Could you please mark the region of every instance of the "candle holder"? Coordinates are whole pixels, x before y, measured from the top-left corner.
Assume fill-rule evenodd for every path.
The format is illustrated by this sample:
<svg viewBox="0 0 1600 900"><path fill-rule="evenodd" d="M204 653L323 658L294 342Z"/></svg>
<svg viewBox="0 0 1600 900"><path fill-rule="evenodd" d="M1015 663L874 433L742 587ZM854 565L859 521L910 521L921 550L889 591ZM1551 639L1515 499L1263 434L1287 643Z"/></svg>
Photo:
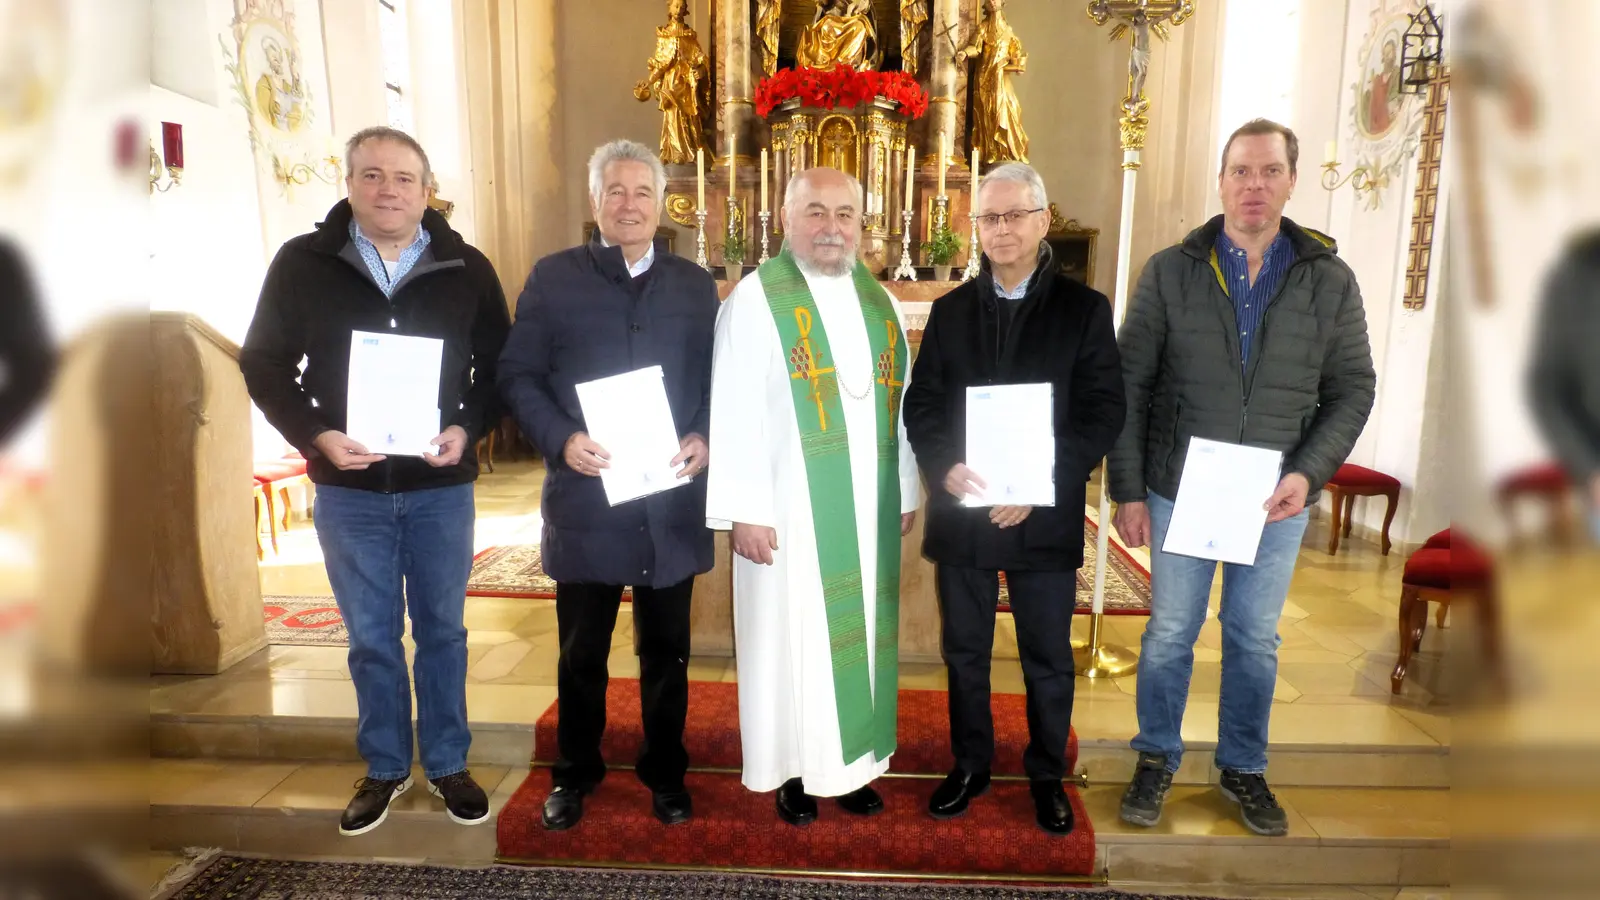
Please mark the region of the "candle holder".
<svg viewBox="0 0 1600 900"><path fill-rule="evenodd" d="M772 214L769 210L764 210L759 213L759 217L761 222L761 253L757 264L764 264L770 260L769 249L769 241L768 228Z"/></svg>
<svg viewBox="0 0 1600 900"><path fill-rule="evenodd" d="M971 229L969 241L969 260L963 272L961 280L964 283L977 277L980 273L980 262L978 228L977 224L978 216L975 212L969 212L969 218L971 222Z"/></svg>
<svg viewBox="0 0 1600 900"><path fill-rule="evenodd" d="M707 255L707 244L705 230L707 211L703 209L696 209L695 214L697 225L696 241L697 245L696 260L697 265L709 271L710 267Z"/></svg>
<svg viewBox="0 0 1600 900"><path fill-rule="evenodd" d="M1337 190L1348 182L1359 194L1373 188L1375 180L1371 169L1366 165L1357 166L1341 178L1338 173L1341 163L1335 160L1327 160L1322 165L1323 173L1321 179L1321 183L1325 190L1332 192Z"/></svg>
<svg viewBox="0 0 1600 900"><path fill-rule="evenodd" d="M910 253L911 231L911 221L914 213L910 208L902 209L901 217L903 221L902 238L902 256L898 267L893 273L894 280L916 280L916 273Z"/></svg>
<svg viewBox="0 0 1600 900"><path fill-rule="evenodd" d="M940 194L935 200L934 218L932 226L932 233L936 235L948 227L949 217L949 196Z"/></svg>

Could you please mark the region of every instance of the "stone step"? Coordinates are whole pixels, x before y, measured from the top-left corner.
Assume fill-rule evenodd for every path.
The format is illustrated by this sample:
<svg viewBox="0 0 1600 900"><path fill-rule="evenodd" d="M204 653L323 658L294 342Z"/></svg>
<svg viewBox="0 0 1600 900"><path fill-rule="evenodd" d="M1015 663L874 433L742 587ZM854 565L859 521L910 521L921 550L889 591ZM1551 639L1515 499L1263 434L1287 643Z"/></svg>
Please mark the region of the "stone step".
<svg viewBox="0 0 1600 900"><path fill-rule="evenodd" d="M1236 808L1208 786L1180 786L1171 791L1162 823L1151 830L1126 825L1117 818L1120 786L1091 786L1083 795L1095 829L1099 869L1115 883L1181 883L1193 885L1446 885L1448 790L1438 789L1282 788L1277 794L1290 815L1291 833L1285 838L1262 838L1249 833L1238 820ZM523 770L481 767L474 772L491 796L491 822L469 827L452 823L417 772L417 786L396 800L386 823L367 835L344 839L337 834L337 819L363 770L360 764L156 759L150 764L150 849L172 851L198 846L282 856L351 857L485 863L494 860L498 813L523 779Z"/></svg>

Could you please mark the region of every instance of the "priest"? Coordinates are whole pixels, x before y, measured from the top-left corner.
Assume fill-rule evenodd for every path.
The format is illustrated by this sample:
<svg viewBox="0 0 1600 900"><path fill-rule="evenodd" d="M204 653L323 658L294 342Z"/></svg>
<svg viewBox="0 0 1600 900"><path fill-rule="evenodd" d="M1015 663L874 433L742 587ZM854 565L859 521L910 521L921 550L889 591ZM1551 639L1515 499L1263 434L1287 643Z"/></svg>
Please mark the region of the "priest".
<svg viewBox="0 0 1600 900"><path fill-rule="evenodd" d="M739 284L719 312L714 348L710 441L723 449L708 475L707 525L732 532L735 621L744 786L756 792L776 791L777 813L789 825L806 825L818 817L817 797L833 797L849 814L870 815L883 810L883 801L869 783L885 772L896 741L899 571L902 534L909 533L920 498L917 468L899 414L908 367L908 345L896 303L857 258L864 198L859 181L832 168L812 168L793 178L780 215L788 241L781 253Z"/></svg>

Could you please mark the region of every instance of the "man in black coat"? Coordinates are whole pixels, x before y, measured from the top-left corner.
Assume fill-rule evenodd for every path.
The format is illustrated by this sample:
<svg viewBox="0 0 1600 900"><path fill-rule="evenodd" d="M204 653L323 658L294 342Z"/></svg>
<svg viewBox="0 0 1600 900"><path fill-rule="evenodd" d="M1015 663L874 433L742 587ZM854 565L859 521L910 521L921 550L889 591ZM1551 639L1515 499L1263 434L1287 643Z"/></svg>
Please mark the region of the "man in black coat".
<svg viewBox="0 0 1600 900"><path fill-rule="evenodd" d="M476 824L488 821L488 798L465 770L470 739L465 692L467 650L464 605L473 552L475 443L499 418L493 371L510 324L504 294L490 262L425 204L430 165L419 143L399 130L379 126L358 132L347 144L348 200L337 203L314 232L287 241L269 267L239 361L250 396L273 426L307 458L309 479L316 484L315 520L329 579L350 637L349 665L358 700L357 746L369 769L340 821L342 835L364 834L384 822L391 798L412 786L412 693L402 638L408 613L416 646L414 669L419 747L425 775L457 823ZM438 397L440 434L431 441L437 452L421 456L376 454L345 432L353 331L436 339L443 342Z"/></svg>
<svg viewBox="0 0 1600 900"><path fill-rule="evenodd" d="M707 467L712 342L719 301L709 272L682 258L656 251L653 243L665 192L666 172L652 150L629 140L600 146L589 162L589 187L599 233L590 243L543 258L534 266L518 302L516 320L500 362L500 389L521 430L545 456L542 555L545 572L557 582L559 753L542 819L549 830L569 829L582 818L584 798L606 775L600 747L605 724L608 657L623 586L632 585L646 745L635 770L653 794L653 813L667 825L690 818L691 803L683 782L689 761L682 740L687 703L687 665L690 654L690 603L694 577L713 567L713 535L705 526L705 479L612 507L599 477L610 455L588 435L575 385L659 364L680 440L680 477L698 477Z"/></svg>
<svg viewBox="0 0 1600 900"><path fill-rule="evenodd" d="M1588 501L1588 523L1592 537L1600 543L1600 364L1594 356L1594 339L1600 329L1600 231L1589 231L1574 238L1560 255L1546 281L1537 320L1534 351L1527 381L1527 396L1535 420L1544 439Z"/></svg>
<svg viewBox="0 0 1600 900"><path fill-rule="evenodd" d="M1074 818L1062 788L1074 690L1070 627L1075 605L1076 572L1083 564L1085 482L1121 431L1125 400L1110 303L1105 296L1060 274L1044 238L1051 220L1043 181L1030 166L1015 163L998 166L983 179L977 198L984 265L979 277L933 302L904 402L907 432L930 490L923 553L935 562L943 624L942 645L948 671L952 748L957 766L930 798L930 814L940 818L955 816L988 787L994 742L989 678L1000 571L1005 571L1026 687L1030 742L1024 756L1040 827L1052 833L1068 833ZM967 388L974 385L1046 383L1052 385L1056 498L1053 507L963 507L960 499L985 487L982 475L964 465Z"/></svg>

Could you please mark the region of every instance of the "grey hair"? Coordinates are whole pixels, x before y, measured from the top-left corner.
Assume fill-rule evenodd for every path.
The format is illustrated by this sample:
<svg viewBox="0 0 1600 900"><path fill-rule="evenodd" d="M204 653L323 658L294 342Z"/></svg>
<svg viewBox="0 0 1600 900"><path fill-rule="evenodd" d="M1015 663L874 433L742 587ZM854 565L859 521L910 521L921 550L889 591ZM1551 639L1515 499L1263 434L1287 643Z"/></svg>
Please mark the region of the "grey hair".
<svg viewBox="0 0 1600 900"><path fill-rule="evenodd" d="M1049 204L1046 189L1042 178L1032 166L1018 162L1011 162L996 167L982 177L979 187L980 194L982 189L992 183L1006 182L1022 184L1030 189L1037 207L1048 208Z"/></svg>
<svg viewBox="0 0 1600 900"><path fill-rule="evenodd" d="M810 176L815 169L807 169L794 175L789 182L785 194L785 209L789 216L798 215L797 198L801 196L801 188L810 186ZM851 175L842 171L838 173L843 176L862 206L857 211L864 214L865 194L860 180Z"/></svg>
<svg viewBox="0 0 1600 900"><path fill-rule="evenodd" d="M591 200L598 207L605 189L605 169L613 163L630 161L643 163L651 168L657 203L663 204L667 181L665 169L658 155L644 144L626 139L617 139L602 145L595 150L588 163L588 175Z"/></svg>
<svg viewBox="0 0 1600 900"><path fill-rule="evenodd" d="M421 182L426 189L432 182L432 171L427 154L419 142L412 136L401 130L387 126L373 126L358 131L347 141L345 153L345 168L347 177L354 177L353 153L361 146L369 141L382 140L398 142L408 147L418 155L422 163Z"/></svg>

